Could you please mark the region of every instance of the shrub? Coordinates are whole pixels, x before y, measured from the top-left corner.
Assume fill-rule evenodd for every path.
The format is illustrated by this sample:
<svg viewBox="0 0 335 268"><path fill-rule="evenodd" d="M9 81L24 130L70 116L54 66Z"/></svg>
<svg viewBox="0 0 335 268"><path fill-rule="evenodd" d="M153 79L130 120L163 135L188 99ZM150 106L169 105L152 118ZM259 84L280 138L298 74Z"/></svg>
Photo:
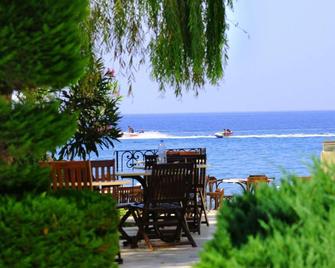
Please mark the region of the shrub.
<svg viewBox="0 0 335 268"><path fill-rule="evenodd" d="M333 180L334 169L323 170L317 164L311 181L303 181L297 178L289 178L282 183L279 189L272 187L262 187L258 189L255 195L247 194L237 198L233 202L225 204L219 211L217 229L212 240L206 244L201 256L201 260L195 267L335 267L335 258L333 251L335 244L335 184Z"/></svg>
<svg viewBox="0 0 335 268"><path fill-rule="evenodd" d="M20 103L9 103L0 98L0 194L21 194L25 192L33 192L46 191L48 184L48 170L40 168L38 163L48 151L55 150L57 146L63 145L74 132L76 127L76 118L75 114L63 113L59 113L59 103L53 103L35 104L30 102ZM3 155L7 155L7 159L3 159Z"/></svg>
<svg viewBox="0 0 335 268"><path fill-rule="evenodd" d="M74 82L83 74L84 68L87 62L87 58L82 52L83 47L87 46L87 38L80 28L80 23L84 23L87 18L89 5L88 0L74 0L70 1L62 0L55 1L43 0L15 1L9 0L0 1L0 87L0 91L4 90L2 87L9 89L24 89L48 86L57 88L67 86L69 83Z"/></svg>
<svg viewBox="0 0 335 268"><path fill-rule="evenodd" d="M118 108L120 97L117 97L117 83L112 73L114 72L103 74L104 65L101 58L96 60L92 58L92 64L85 74L77 84L71 86L69 90L63 90L59 100L62 102L62 110L69 113L76 113L79 115L78 122L78 127L76 132L59 151L58 158L61 159L68 158L72 160L75 158L86 159L93 153L99 157L99 152L98 147L102 149L114 147L113 141L117 140L121 135L121 131L117 126L120 119Z"/></svg>
<svg viewBox="0 0 335 268"><path fill-rule="evenodd" d="M49 195L42 195L37 197L27 196L20 200L7 196L0 197L0 267L117 267L114 261L115 255L118 251L118 234L117 230L118 216L115 203L110 196L103 196L96 193L82 191L78 192L68 191Z"/></svg>

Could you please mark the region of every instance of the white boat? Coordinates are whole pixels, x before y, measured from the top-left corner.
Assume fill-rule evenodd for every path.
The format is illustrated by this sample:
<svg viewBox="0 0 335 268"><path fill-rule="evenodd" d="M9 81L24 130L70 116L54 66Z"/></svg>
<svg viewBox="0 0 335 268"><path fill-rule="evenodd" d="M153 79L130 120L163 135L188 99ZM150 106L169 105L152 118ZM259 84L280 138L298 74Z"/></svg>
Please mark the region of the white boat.
<svg viewBox="0 0 335 268"><path fill-rule="evenodd" d="M234 133L231 131L225 131L227 130L220 132L216 132L214 135L218 138L228 137L232 135Z"/></svg>
<svg viewBox="0 0 335 268"><path fill-rule="evenodd" d="M135 132L129 133L131 132L123 132L123 133L122 137L127 138L133 137L137 137L141 134L139 132Z"/></svg>

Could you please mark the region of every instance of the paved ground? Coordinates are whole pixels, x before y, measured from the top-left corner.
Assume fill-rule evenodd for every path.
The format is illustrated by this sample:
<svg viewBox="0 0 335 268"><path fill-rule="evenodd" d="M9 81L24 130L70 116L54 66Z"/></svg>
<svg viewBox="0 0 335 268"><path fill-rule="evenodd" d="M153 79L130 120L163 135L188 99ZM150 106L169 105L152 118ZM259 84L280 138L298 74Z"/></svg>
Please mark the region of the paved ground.
<svg viewBox="0 0 335 268"><path fill-rule="evenodd" d="M208 227L203 224L201 228L201 235L193 234L193 237L197 243L198 247L194 248L190 245L179 245L171 247L163 248L157 248L153 251L149 251L146 247L144 243L139 243L139 248L133 249L121 247L121 252L124 264L120 265L121 268L136 267L136 268L153 267L161 267L165 268L170 267L177 267L179 268L190 267L198 261L198 255L202 248L202 245L207 241L211 239L212 235L215 230L215 225L216 221L215 216L215 212L213 211L208 214L209 218L210 226Z"/></svg>

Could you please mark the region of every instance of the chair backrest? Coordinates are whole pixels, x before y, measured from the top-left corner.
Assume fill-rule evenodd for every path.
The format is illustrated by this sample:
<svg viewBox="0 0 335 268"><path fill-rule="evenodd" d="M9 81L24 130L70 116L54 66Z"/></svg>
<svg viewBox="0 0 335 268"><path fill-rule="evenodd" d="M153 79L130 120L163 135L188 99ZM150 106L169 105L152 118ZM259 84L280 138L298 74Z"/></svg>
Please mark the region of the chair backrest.
<svg viewBox="0 0 335 268"><path fill-rule="evenodd" d="M218 179L214 176L206 176L206 183L207 191L210 192L215 192L218 188Z"/></svg>
<svg viewBox="0 0 335 268"><path fill-rule="evenodd" d="M144 160L145 164L144 162L145 168L146 170L151 169L153 168L151 167L155 164L157 164L158 155L146 155L144 156Z"/></svg>
<svg viewBox="0 0 335 268"><path fill-rule="evenodd" d="M252 191L256 189L258 185L258 184L263 183L269 183L270 181L270 179L265 175L250 175L247 179L247 189L248 191Z"/></svg>
<svg viewBox="0 0 335 268"><path fill-rule="evenodd" d="M206 154L201 154L194 152L189 152L187 153L192 153L194 154L182 155L168 155L167 158L167 162L170 163L191 163L195 165L194 184L197 188L198 187L204 188L206 183L206 167L197 168L197 165L206 165L207 161L207 157Z"/></svg>
<svg viewBox="0 0 335 268"><path fill-rule="evenodd" d="M91 163L92 172L93 180L96 181L107 181L116 180L115 173L115 160L113 159L111 160L96 160L90 161Z"/></svg>
<svg viewBox="0 0 335 268"><path fill-rule="evenodd" d="M120 203L139 202L143 201L143 191L141 188L141 186L135 186L131 187L119 187L118 190L118 200Z"/></svg>
<svg viewBox="0 0 335 268"><path fill-rule="evenodd" d="M92 181L91 166L89 161L54 161L49 163L51 171L52 187L53 190L62 189L75 189L79 190L84 189L88 189L92 190Z"/></svg>
<svg viewBox="0 0 335 268"><path fill-rule="evenodd" d="M172 156L198 156L196 155L202 154L198 151L188 151L172 150L168 150L167 153L167 157Z"/></svg>
<svg viewBox="0 0 335 268"><path fill-rule="evenodd" d="M146 192L146 202L151 203L181 202L185 204L189 196L191 188L191 184L194 171L194 165L190 163L184 163L180 164L159 164L153 165L152 170L152 175L148 177L148 188Z"/></svg>

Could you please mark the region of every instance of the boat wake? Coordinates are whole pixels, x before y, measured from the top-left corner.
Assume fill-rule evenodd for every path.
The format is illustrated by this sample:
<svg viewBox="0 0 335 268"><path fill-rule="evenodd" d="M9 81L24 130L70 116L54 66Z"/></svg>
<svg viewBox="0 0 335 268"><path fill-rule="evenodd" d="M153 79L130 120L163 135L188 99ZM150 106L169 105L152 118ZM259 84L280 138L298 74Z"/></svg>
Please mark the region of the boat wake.
<svg viewBox="0 0 335 268"><path fill-rule="evenodd" d="M324 137L335 137L335 133L327 133L313 134L298 133L294 134L268 134L250 135L239 135L228 137L231 138L305 138Z"/></svg>
<svg viewBox="0 0 335 268"><path fill-rule="evenodd" d="M132 139L130 140L137 139L207 139L216 138L215 135L172 135L164 133L157 131L147 131L142 133L136 133L133 135L129 135L129 133L125 133L120 139L123 140ZM223 139L252 139L256 138L260 139L275 138L307 138L330 137L335 137L335 133L318 133L314 134L302 133L294 133L290 134L252 134L238 135L234 135L227 137L223 137Z"/></svg>
<svg viewBox="0 0 335 268"><path fill-rule="evenodd" d="M213 135L192 135L188 136L182 135L184 136L172 135L163 133L156 131L145 131L147 132L140 133L136 133L133 135L126 132L124 134L120 139L122 140L127 139L187 139L206 138L215 138L215 136Z"/></svg>

